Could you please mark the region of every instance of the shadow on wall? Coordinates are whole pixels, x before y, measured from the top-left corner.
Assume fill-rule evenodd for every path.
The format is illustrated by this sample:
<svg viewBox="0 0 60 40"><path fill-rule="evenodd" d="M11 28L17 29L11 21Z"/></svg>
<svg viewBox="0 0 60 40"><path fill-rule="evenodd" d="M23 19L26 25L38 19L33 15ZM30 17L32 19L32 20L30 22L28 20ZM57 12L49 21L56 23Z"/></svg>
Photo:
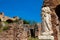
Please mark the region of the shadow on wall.
<svg viewBox="0 0 60 40"><path fill-rule="evenodd" d="M55 11L58 17L59 21L60 21L60 4L56 6ZM59 24L59 33L60 31L60 23Z"/></svg>
<svg viewBox="0 0 60 40"><path fill-rule="evenodd" d="M56 6L55 11L60 21L60 4Z"/></svg>

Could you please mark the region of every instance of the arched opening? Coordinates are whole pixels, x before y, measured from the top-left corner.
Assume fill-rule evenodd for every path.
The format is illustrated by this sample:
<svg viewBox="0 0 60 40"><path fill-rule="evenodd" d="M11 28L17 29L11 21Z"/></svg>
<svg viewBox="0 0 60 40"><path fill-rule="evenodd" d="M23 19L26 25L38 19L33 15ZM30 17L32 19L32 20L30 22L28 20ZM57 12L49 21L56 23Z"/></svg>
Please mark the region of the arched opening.
<svg viewBox="0 0 60 40"><path fill-rule="evenodd" d="M6 21L6 22L11 23L13 23L13 20L9 19L7 20Z"/></svg>
<svg viewBox="0 0 60 40"><path fill-rule="evenodd" d="M56 6L55 11L59 19L60 22L60 4Z"/></svg>

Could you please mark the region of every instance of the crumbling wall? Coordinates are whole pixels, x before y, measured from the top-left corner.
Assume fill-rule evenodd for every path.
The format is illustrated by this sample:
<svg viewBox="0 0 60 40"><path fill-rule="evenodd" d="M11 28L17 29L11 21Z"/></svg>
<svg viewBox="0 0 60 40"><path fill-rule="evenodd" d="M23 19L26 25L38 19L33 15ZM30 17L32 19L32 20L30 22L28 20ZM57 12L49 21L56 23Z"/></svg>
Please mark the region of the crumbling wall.
<svg viewBox="0 0 60 40"><path fill-rule="evenodd" d="M16 25L14 29L14 33L16 33L14 34L14 40L28 40L28 34L27 34L28 32L26 28L24 28L24 25L19 25L17 24L17 25L15 24ZM18 26L17 25L18 25Z"/></svg>
<svg viewBox="0 0 60 40"><path fill-rule="evenodd" d="M7 30L3 30L5 31L0 32L0 40L28 40L28 36L27 32L29 32L24 28L23 24L15 23L11 23L6 25L10 28Z"/></svg>
<svg viewBox="0 0 60 40"><path fill-rule="evenodd" d="M14 31L12 26L10 26L9 30L5 30L1 32L0 33L0 40L13 40L14 35ZM8 25L8 27L9 27L9 26Z"/></svg>

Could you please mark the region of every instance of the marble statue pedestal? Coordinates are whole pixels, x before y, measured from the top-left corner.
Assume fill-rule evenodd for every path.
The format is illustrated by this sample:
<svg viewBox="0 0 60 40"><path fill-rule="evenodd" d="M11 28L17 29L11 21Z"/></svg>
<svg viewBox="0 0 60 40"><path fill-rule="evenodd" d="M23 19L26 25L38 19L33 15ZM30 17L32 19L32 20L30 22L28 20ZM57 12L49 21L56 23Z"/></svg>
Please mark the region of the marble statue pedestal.
<svg viewBox="0 0 60 40"><path fill-rule="evenodd" d="M51 33L44 32L44 33L41 34L43 35L38 36L39 40L54 40L54 36L51 35Z"/></svg>
<svg viewBox="0 0 60 40"><path fill-rule="evenodd" d="M39 40L54 40L54 37L52 36L39 36L39 38L38 36Z"/></svg>

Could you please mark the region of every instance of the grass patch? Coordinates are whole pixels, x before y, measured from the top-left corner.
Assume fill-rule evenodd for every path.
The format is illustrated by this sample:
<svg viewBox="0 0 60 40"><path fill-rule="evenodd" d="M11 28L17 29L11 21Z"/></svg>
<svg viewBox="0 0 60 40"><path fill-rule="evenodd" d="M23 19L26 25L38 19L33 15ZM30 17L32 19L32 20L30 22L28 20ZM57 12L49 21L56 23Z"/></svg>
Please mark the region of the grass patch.
<svg viewBox="0 0 60 40"><path fill-rule="evenodd" d="M7 24L9 23L5 21L4 23Z"/></svg>
<svg viewBox="0 0 60 40"><path fill-rule="evenodd" d="M29 40L38 40L40 39L36 38L29 37Z"/></svg>
<svg viewBox="0 0 60 40"><path fill-rule="evenodd" d="M0 29L0 32L4 31Z"/></svg>
<svg viewBox="0 0 60 40"><path fill-rule="evenodd" d="M4 29L2 30L8 30L10 28L6 26L2 28Z"/></svg>

